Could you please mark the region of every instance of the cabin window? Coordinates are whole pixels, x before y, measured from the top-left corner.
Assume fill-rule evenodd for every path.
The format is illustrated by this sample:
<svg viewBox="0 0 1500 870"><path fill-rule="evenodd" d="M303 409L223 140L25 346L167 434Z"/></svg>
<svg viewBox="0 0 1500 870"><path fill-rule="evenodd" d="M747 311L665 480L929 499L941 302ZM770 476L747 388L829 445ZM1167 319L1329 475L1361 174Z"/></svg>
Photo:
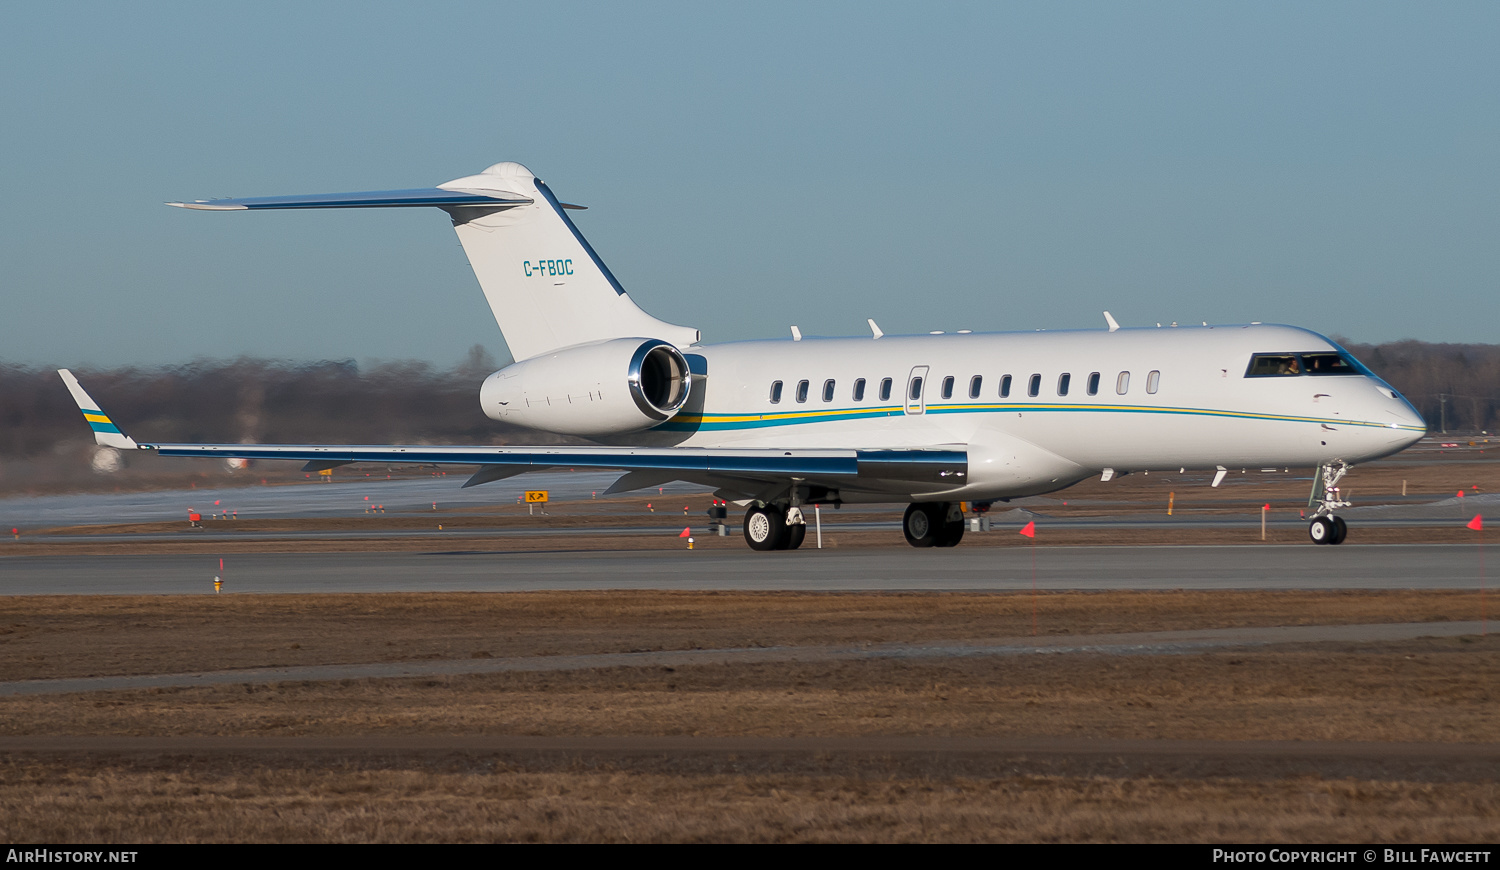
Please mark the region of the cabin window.
<svg viewBox="0 0 1500 870"><path fill-rule="evenodd" d="M953 395L955 380L954 376L948 376L944 378L942 385L942 399L951 399Z"/></svg>
<svg viewBox="0 0 1500 870"><path fill-rule="evenodd" d="M972 399L980 398L982 386L982 376L976 375L971 378L969 390L969 397Z"/></svg>
<svg viewBox="0 0 1500 870"><path fill-rule="evenodd" d="M1059 376L1057 387L1057 394L1060 396L1067 396L1070 388L1071 373L1064 373Z"/></svg>
<svg viewBox="0 0 1500 870"><path fill-rule="evenodd" d="M914 377L910 383L910 393L909 397L911 401L916 401L921 398L923 381L923 377Z"/></svg>
<svg viewBox="0 0 1500 870"><path fill-rule="evenodd" d="M1094 397L1098 394L1100 383L1100 372L1094 372L1090 374L1087 385L1087 394Z"/></svg>
<svg viewBox="0 0 1500 870"><path fill-rule="evenodd" d="M1028 389L1028 393L1030 397L1036 397L1039 395L1041 382L1041 374L1033 374L1030 378Z"/></svg>
<svg viewBox="0 0 1500 870"><path fill-rule="evenodd" d="M835 387L835 379L827 379L823 387L823 402L832 402L834 397Z"/></svg>
<svg viewBox="0 0 1500 870"><path fill-rule="evenodd" d="M1146 390L1148 394L1156 394L1158 389L1160 376L1160 371L1153 370L1148 374L1146 386Z"/></svg>
<svg viewBox="0 0 1500 870"><path fill-rule="evenodd" d="M1121 371L1117 377L1116 388L1117 395L1125 395L1128 393L1130 381L1130 372L1126 371Z"/></svg>
<svg viewBox="0 0 1500 870"><path fill-rule="evenodd" d="M809 391L809 380L800 380L796 392L796 401L799 403L806 403Z"/></svg>
<svg viewBox="0 0 1500 870"><path fill-rule="evenodd" d="M770 389L770 402L774 404L781 402L783 386L783 382L779 380L773 382Z"/></svg>
<svg viewBox="0 0 1500 870"><path fill-rule="evenodd" d="M859 378L854 382L853 391L853 401L858 402L862 402L864 398L866 383L865 378Z"/></svg>
<svg viewBox="0 0 1500 870"><path fill-rule="evenodd" d="M882 379L880 387L880 401L889 401L892 395L893 383L893 379L889 378Z"/></svg>
<svg viewBox="0 0 1500 870"><path fill-rule="evenodd" d="M1001 377L999 396L1003 399L1009 397L1012 383L1012 376L1008 374Z"/></svg>

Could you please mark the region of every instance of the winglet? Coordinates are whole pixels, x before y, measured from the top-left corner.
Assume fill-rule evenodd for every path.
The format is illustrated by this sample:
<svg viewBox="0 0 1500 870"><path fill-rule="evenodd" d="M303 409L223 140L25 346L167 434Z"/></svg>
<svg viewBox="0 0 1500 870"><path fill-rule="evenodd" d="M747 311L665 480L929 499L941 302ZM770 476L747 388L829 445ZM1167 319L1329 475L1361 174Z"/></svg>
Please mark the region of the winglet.
<svg viewBox="0 0 1500 870"><path fill-rule="evenodd" d="M878 340L880 338L885 334L883 332L872 318L867 318L867 322L872 332L873 338Z"/></svg>
<svg viewBox="0 0 1500 870"><path fill-rule="evenodd" d="M134 440L123 434L108 416L100 409L98 404L85 392L74 375L68 369L62 369L58 372L94 433L97 445L126 449L136 449L139 445Z"/></svg>
<svg viewBox="0 0 1500 870"><path fill-rule="evenodd" d="M1103 314L1106 320L1109 332L1117 331L1120 327L1109 311L1105 310Z"/></svg>

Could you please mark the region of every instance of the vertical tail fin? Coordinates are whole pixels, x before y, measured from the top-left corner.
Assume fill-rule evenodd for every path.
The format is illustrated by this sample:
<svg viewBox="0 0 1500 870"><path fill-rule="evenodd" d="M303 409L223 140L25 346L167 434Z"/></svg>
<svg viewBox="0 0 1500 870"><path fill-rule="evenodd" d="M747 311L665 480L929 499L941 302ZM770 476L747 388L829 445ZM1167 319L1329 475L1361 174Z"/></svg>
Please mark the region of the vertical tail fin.
<svg viewBox="0 0 1500 870"><path fill-rule="evenodd" d="M183 208L214 211L318 208L437 207L447 211L514 358L518 361L564 347L608 339L634 337L659 339L682 347L698 342L699 331L658 320L637 307L564 212L564 207L544 184L519 163L507 162L493 165L482 172L427 189L236 199L168 203Z"/></svg>
<svg viewBox="0 0 1500 870"><path fill-rule="evenodd" d="M441 189L457 192L516 194L532 202L499 210L448 207L456 231L515 360L522 360L562 347L593 341L625 337L657 338L683 347L698 341L698 330L662 322L638 308L572 222L551 190L520 163L506 162L489 167L484 172L439 185Z"/></svg>

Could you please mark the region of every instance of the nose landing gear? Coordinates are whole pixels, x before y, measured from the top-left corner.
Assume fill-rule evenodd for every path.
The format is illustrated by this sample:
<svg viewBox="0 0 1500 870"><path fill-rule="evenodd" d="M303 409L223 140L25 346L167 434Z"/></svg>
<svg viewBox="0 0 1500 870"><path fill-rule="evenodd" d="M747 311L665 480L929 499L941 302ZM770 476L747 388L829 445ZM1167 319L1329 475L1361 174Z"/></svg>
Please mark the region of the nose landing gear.
<svg viewBox="0 0 1500 870"><path fill-rule="evenodd" d="M1320 466L1315 481L1313 493L1309 501L1309 506L1318 505L1309 526L1309 535L1314 544L1341 544L1347 535L1347 524L1342 518L1334 515L1334 511L1351 506L1350 502L1342 499L1337 484L1352 466L1341 459Z"/></svg>

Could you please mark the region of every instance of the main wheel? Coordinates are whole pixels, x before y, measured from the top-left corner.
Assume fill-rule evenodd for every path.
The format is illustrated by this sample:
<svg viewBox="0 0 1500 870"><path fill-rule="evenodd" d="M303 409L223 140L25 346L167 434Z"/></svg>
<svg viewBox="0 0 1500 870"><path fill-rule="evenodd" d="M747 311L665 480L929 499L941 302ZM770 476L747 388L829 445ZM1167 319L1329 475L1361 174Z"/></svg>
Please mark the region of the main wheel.
<svg viewBox="0 0 1500 870"><path fill-rule="evenodd" d="M1331 543L1335 535L1335 525L1329 518L1319 517L1312 520L1309 526L1309 536L1314 543L1319 545Z"/></svg>
<svg viewBox="0 0 1500 870"><path fill-rule="evenodd" d="M807 528L806 523L787 526L787 538L783 549L793 550L798 549L802 544L806 536Z"/></svg>
<svg viewBox="0 0 1500 870"><path fill-rule="evenodd" d="M1333 526L1333 535L1329 543L1335 545L1341 544L1345 539L1347 535L1347 523L1340 517L1335 516L1331 518Z"/></svg>
<svg viewBox="0 0 1500 870"><path fill-rule="evenodd" d="M746 541L753 550L766 551L785 548L788 537L788 533L784 515L773 506L759 507L752 506L746 513L743 532Z"/></svg>
<svg viewBox="0 0 1500 870"><path fill-rule="evenodd" d="M935 545L939 547L953 547L959 544L965 534L965 525L962 519L951 521L945 520L939 527L940 532Z"/></svg>
<svg viewBox="0 0 1500 870"><path fill-rule="evenodd" d="M934 503L913 503L907 508L903 522L903 532L908 543L915 547L931 547L938 544L944 518L945 511L941 510L942 506Z"/></svg>

